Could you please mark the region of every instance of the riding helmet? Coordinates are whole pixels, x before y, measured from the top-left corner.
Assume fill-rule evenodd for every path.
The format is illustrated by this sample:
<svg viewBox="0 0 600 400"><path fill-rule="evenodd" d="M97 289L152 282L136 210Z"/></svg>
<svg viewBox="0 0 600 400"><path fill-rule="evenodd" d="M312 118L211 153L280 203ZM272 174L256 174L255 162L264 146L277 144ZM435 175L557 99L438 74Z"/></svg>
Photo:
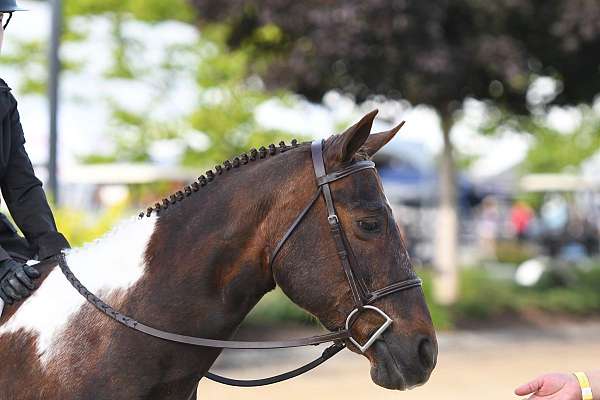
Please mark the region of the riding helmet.
<svg viewBox="0 0 600 400"><path fill-rule="evenodd" d="M7 13L15 12L16 11L25 11L27 10L21 7L17 4L16 0L0 0L0 12Z"/></svg>

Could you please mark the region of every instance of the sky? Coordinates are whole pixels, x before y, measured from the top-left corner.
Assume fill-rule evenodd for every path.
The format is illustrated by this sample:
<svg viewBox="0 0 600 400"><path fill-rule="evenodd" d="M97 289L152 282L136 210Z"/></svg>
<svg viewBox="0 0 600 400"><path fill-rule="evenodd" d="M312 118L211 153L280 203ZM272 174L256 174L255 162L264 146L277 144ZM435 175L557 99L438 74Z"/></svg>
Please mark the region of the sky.
<svg viewBox="0 0 600 400"><path fill-rule="evenodd" d="M104 73L111 60L110 24L106 18L93 16L93 19L81 19L74 27L88 33L88 38L80 43L70 43L64 46L61 53L68 59L82 61L85 67L78 71L65 74L61 83L61 105L59 119L60 145L60 168L69 168L77 163L77 156L92 152L102 152L112 148L108 133L111 128L109 103L114 102L134 111L160 110L154 118L182 118L193 109L199 98L193 77L184 73L174 76L167 92L151 83L165 78L157 67L167 56L169 46L191 44L197 41L200 33L192 26L177 22L167 22L151 25L133 21L125 26L125 34L141 43L140 57L135 58L136 67L145 69L145 75L139 83L126 80L105 79ZM345 124L350 124L375 107L380 109L373 131L386 130L405 119L406 123L394 145L401 145L403 141L418 143L430 154L438 154L443 143L437 114L431 108L424 106L413 107L402 101L370 102L357 106L349 97L331 91L324 98L322 104L310 103L299 98L291 106L271 99L256 110L257 121L266 127L286 129L298 134L319 137L329 136ZM481 179L499 173L521 161L526 153L529 144L523 136L510 131L498 139L492 139L478 134L476 128L485 111L482 104L474 100L465 102L464 120L454 126L452 135L455 146L463 153L478 157L470 172L473 177ZM14 88L27 140L27 148L34 164L42 164L47 160L48 116L46 99L42 96L20 94L19 86L24 72L3 66L0 75ZM15 15L5 35L4 55L13 52L15 42L34 39L45 40L49 37L49 10L46 2L21 1L30 11ZM554 124L567 128L578 118L571 110L557 109L551 116ZM182 52L179 62L196 63L201 61L196 54ZM158 153L169 153L167 144ZM160 108L152 103L161 100Z"/></svg>

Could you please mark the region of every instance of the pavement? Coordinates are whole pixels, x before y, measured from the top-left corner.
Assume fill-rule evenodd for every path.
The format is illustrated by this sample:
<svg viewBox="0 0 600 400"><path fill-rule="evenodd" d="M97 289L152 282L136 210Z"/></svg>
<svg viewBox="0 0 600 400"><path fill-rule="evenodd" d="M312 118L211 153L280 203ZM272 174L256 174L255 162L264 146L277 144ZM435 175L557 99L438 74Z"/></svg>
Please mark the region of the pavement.
<svg viewBox="0 0 600 400"><path fill-rule="evenodd" d="M544 372L600 369L600 323L556 323L543 328L517 327L471 331L442 332L438 334L439 348L438 364L429 381L425 385L406 392L391 391L378 387L371 381L369 373L370 367L367 359L345 350L317 369L293 380L262 388L233 388L214 383L205 379L200 383L198 399L211 400L216 399L239 400L270 399L302 400L311 399L343 400L352 399L399 399L406 400L427 399L462 400L479 399L494 400L518 398L512 393L515 387ZM320 355L321 349L312 347L301 349L265 351L225 351L214 367L213 372L236 378L260 378L293 369Z"/></svg>

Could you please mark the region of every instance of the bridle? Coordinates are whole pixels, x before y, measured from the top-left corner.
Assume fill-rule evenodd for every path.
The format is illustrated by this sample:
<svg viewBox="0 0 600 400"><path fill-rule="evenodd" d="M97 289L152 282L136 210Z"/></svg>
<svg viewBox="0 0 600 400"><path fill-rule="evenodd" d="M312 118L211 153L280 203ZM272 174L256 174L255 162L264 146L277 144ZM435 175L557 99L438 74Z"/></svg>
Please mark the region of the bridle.
<svg viewBox="0 0 600 400"><path fill-rule="evenodd" d="M330 183L367 169L375 169L375 164L371 161L357 161L328 174L326 170L323 155L323 141L314 141L311 145L311 155L318 189L309 204L300 212L277 245L270 259L271 268L283 246L322 194L327 208L327 219L331 234L336 246L337 253L351 290L355 307L346 318L345 328L338 331L316 336L283 341L232 341L186 336L153 328L120 313L104 302L83 286L67 265L65 254L61 253L58 257L59 267L71 285L95 307L106 315L131 329L139 331L147 335L169 341L203 347L230 349L269 349L298 347L333 342L319 358L293 371L265 379L243 381L226 378L207 372L205 376L218 382L236 386L258 386L286 380L311 370L336 354L345 347L344 340L350 340L363 354L389 327L393 321L384 311L372 304L377 300L394 293L422 286L422 280L416 277L394 283L381 289L370 291L362 278L357 277L350 246L345 238L340 221L335 209ZM351 328L360 313L365 310L372 310L385 319L381 326L362 345L351 335Z"/></svg>
<svg viewBox="0 0 600 400"><path fill-rule="evenodd" d="M375 164L368 160L354 162L343 168L327 174L323 154L323 141L314 141L311 145L311 155L318 189L311 201L300 213L277 245L271 259L271 268L282 247L322 194L325 201L327 213L327 221L336 246L336 250L351 290L355 306L346 319L345 330L348 334L347 338L363 353L375 342L392 323L392 319L380 309L371 304L377 300L390 294L416 287L421 286L422 282L420 278L416 278L400 281L375 291L370 291L362 278L356 274L356 267L352 265L355 257L350 257L352 250L346 239L335 208L330 183L367 169L375 169ZM373 310L384 318L384 322L369 338L362 346L351 334L350 329L355 316L364 309Z"/></svg>

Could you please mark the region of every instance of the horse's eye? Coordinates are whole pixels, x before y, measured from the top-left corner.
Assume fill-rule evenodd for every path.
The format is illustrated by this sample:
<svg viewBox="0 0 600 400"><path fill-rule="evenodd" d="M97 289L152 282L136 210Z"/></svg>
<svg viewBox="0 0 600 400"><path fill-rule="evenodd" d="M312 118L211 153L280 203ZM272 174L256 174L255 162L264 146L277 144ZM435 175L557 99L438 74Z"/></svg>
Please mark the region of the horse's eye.
<svg viewBox="0 0 600 400"><path fill-rule="evenodd" d="M363 230L367 232L375 232L379 230L379 223L376 221L359 221L358 226Z"/></svg>

